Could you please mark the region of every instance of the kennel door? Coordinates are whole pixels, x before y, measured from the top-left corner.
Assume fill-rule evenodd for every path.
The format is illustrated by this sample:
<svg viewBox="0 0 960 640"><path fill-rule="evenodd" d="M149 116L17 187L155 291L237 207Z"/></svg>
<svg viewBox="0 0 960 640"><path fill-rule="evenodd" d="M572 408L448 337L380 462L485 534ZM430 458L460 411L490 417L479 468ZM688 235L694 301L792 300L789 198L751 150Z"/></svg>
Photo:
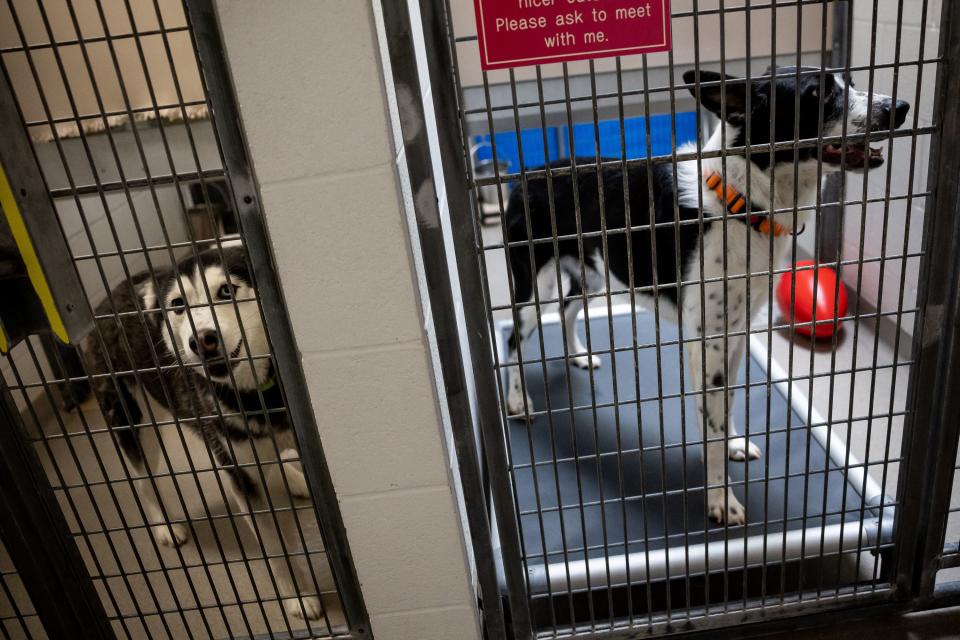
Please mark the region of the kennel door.
<svg viewBox="0 0 960 640"><path fill-rule="evenodd" d="M20 212L61 320L42 335L24 335L0 360L0 503L0 535L48 636L142 638L307 637L367 638L369 625L267 239L258 190L248 158L214 5L210 0L82 5L18 0L0 4L0 158L10 189L0 191L6 219L11 195ZM199 314L212 319L219 341L227 321L238 345L211 364L227 365L223 388L209 384L210 362L191 362L148 327L172 328L170 318L182 318L196 339ZM251 282L232 290L224 283L210 291L208 266L228 264L227 254L240 257L229 265ZM191 299L178 266L199 260L206 268L194 269ZM4 294L0 309L4 328L10 328L16 304ZM141 327L151 339L133 344L127 326ZM238 387L238 365L254 377ZM33 625L4 637L33 637Z"/></svg>
<svg viewBox="0 0 960 640"><path fill-rule="evenodd" d="M739 625L871 604L892 608L933 592L929 569L942 552L946 484L953 470L957 427L944 419L947 377L934 372L955 363L958 221L955 153L960 121L949 105L960 98L954 58L960 56L960 8L947 2L671 3L674 49L666 54L483 71L470 3L420 1L412 14L422 25L421 71L428 71L427 117L399 116L407 134L435 115L438 141L432 167L446 196L436 221L449 225L449 246L436 246L438 235L420 233L425 253L447 252L455 263L460 289L430 295L433 305L453 304L464 319L451 329L470 350L463 364L474 374L476 413L459 425L461 438L480 434L487 494L466 496L468 512L488 514L506 618L517 638L634 637L706 629L734 636ZM743 328L713 317L702 347L725 351L743 343L735 374L714 379L727 390L730 416L762 449L763 459L724 461L728 485L747 508L746 523L720 527L706 518L705 442L686 345L701 334L671 315L660 274L640 287L610 276L610 252L639 250L627 240L640 230L651 263L675 265L654 252L678 247L704 219L680 219L680 201L663 202L653 225L609 214L629 210L630 174L658 175L665 184L680 165L694 168L683 207L715 195L702 171L707 163L731 181L733 159L760 158L760 167L821 157L820 149L855 150L862 141L883 147L887 164L862 174L847 165L808 203L789 197L800 177L772 182L778 172L746 172L745 199L782 190L767 214L811 218L806 228L794 223L782 264L753 265L745 272L667 274L676 288L762 279L770 298ZM819 110L809 99L834 79L867 94L885 94L913 105L904 125L851 134L849 116L837 130L799 127L800 116ZM820 271L802 262L811 257L838 271L852 294L849 308L836 320L846 327L818 345L797 336L797 328L817 329L818 318L798 318L795 287L780 312L774 290L778 281ZM693 70L717 72L720 86L737 78L764 85L770 113L757 123L750 108L715 148L705 149L719 122L697 103L714 86L682 79ZM763 232L762 222L721 205L724 248ZM398 92L418 80L407 57L391 52ZM525 412L510 411L510 376L521 378ZM511 353L511 337L518 325L533 327L518 353ZM588 291L585 263L606 285ZM797 124L777 129L783 113ZM557 219L564 197L569 219ZM473 537L479 558L487 542ZM815 186L825 177L818 161Z"/></svg>

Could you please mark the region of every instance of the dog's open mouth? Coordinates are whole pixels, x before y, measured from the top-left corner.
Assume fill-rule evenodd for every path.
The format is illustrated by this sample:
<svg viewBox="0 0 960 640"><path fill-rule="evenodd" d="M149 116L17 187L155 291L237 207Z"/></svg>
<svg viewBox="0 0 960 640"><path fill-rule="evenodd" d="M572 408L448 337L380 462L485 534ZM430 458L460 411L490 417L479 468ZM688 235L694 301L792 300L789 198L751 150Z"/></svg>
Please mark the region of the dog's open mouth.
<svg viewBox="0 0 960 640"><path fill-rule="evenodd" d="M821 155L823 162L834 165L842 165L848 168L857 169L868 168L872 169L881 166L884 162L882 147L873 148L865 144L848 143L844 144L832 144L824 146Z"/></svg>
<svg viewBox="0 0 960 640"><path fill-rule="evenodd" d="M212 376L220 378L226 377L229 373L230 361L238 358L242 344L243 343L239 341L236 347L226 358L222 355L218 355L212 358L205 359L206 368Z"/></svg>

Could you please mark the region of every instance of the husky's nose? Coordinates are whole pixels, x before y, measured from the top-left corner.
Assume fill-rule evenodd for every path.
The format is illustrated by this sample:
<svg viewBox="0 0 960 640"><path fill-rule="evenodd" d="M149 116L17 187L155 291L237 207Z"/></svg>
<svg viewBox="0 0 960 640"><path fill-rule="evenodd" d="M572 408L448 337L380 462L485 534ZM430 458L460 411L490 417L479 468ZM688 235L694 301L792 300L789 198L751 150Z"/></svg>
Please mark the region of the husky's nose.
<svg viewBox="0 0 960 640"><path fill-rule="evenodd" d="M893 118L893 128L896 129L903 125L910 109L910 104L902 100L897 100L895 110L892 103L885 104L882 109L880 123L885 127L891 120L891 115Z"/></svg>
<svg viewBox="0 0 960 640"><path fill-rule="evenodd" d="M206 357L216 354L219 350L220 342L216 331L212 330L200 330L196 338L191 336L189 340L189 348L196 354Z"/></svg>

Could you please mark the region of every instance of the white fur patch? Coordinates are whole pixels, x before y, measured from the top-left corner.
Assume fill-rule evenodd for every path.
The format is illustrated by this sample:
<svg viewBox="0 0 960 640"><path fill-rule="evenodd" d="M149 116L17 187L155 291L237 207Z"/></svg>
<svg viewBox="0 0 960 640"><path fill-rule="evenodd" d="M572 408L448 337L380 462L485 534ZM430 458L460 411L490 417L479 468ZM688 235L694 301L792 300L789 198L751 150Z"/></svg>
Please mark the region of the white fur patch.
<svg viewBox="0 0 960 640"><path fill-rule="evenodd" d="M140 295L143 310L155 309L157 307L158 299L152 280L149 280L140 286Z"/></svg>

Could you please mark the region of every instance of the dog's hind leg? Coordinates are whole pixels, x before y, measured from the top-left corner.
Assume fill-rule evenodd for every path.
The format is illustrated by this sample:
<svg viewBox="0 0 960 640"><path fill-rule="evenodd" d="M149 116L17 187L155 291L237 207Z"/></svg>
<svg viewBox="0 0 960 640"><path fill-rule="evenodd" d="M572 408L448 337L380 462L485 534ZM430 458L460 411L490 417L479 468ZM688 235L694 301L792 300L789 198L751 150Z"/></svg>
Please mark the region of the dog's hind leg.
<svg viewBox="0 0 960 640"><path fill-rule="evenodd" d="M142 439L135 426L142 421L142 413L134 395L122 381L118 381L116 388L109 382L99 390L97 394L114 438L122 450L134 478L133 482L152 533L159 544L173 547L180 546L188 540L188 529L181 523L169 523L151 475L158 463L161 444L152 438Z"/></svg>
<svg viewBox="0 0 960 640"><path fill-rule="evenodd" d="M517 312L518 319L510 334L508 341L508 352L507 361L510 365L507 370L508 376L507 409L510 416L528 416L534 409L532 401L524 386L518 355L522 351L523 343L537 325L537 307L531 304L534 300L533 287L537 286L540 299L552 297L556 287L556 274L552 260L539 269L536 284L531 278L527 253L522 253L520 257L524 262L517 264L511 264L514 281L514 298L516 303L522 305Z"/></svg>
<svg viewBox="0 0 960 640"><path fill-rule="evenodd" d="M295 617L316 620L322 615L323 607L318 596L300 596L300 587L308 584L299 562L309 562L309 558L303 557L299 537L290 531L296 526L295 516L290 510L274 514L264 513L270 506L265 496L269 488L256 481L241 468L237 467L223 445L218 442L213 452L221 467L220 471L228 476L227 481L223 483L236 510L235 515L246 524L253 536L260 540L266 553L270 556L269 565L277 587L279 597L288 614ZM286 544L286 552L292 555L285 557L283 539Z"/></svg>
<svg viewBox="0 0 960 640"><path fill-rule="evenodd" d="M601 360L598 355L590 353L587 347L580 339L577 329L577 319L580 312L584 307L583 288L579 271L579 263L565 267L570 279L569 291L564 298L564 325L568 354L568 363L582 369L595 369L601 367ZM592 293L598 290L599 285L591 281L601 277L591 269L587 269L587 290Z"/></svg>
<svg viewBox="0 0 960 640"><path fill-rule="evenodd" d="M696 399L698 423L707 426L703 435L706 463L707 507L709 516L721 524L740 525L746 523L746 510L733 493L725 469L728 452L727 433L732 395L726 382L722 338L704 339L704 329L715 329L708 314L708 327L703 327L701 323L701 302L698 287L686 287L682 293L682 299L686 337L697 339L684 340ZM708 285L706 293L714 293Z"/></svg>
<svg viewBox="0 0 960 640"><path fill-rule="evenodd" d="M534 410L532 398L525 391L518 359L518 353L522 347L523 340L528 337L534 325L533 320L525 322L523 318L527 308L523 308L519 313L521 319L519 324L512 329L508 342L508 352L507 361L510 365L507 370L508 380L507 403L508 416L525 416Z"/></svg>

